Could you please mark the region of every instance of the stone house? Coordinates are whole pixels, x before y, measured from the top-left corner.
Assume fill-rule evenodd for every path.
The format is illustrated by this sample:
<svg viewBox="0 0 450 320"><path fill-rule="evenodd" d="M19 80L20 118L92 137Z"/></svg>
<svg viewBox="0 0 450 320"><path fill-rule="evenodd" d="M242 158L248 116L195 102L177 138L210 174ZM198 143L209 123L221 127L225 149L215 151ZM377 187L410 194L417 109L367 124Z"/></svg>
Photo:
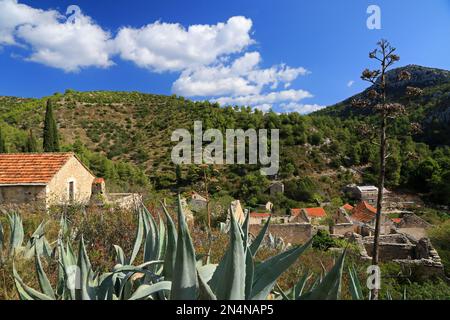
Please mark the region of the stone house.
<svg viewBox="0 0 450 320"><path fill-rule="evenodd" d="M91 197L95 175L78 159L74 153L42 153L40 154L0 154L0 205L21 205L32 204L43 208L47 208L52 205L59 205L75 203L80 204L88 204Z"/></svg>
<svg viewBox="0 0 450 320"><path fill-rule="evenodd" d="M269 191L271 196L275 196L279 193L284 194L285 188L284 184L282 182L278 181L274 182L269 186Z"/></svg>
<svg viewBox="0 0 450 320"><path fill-rule="evenodd" d="M304 222L308 223L319 224L327 215L324 209L320 207L316 207L318 208L306 208L296 209L298 208L291 209L291 221L294 222Z"/></svg>
<svg viewBox="0 0 450 320"><path fill-rule="evenodd" d="M189 202L189 204L191 208L194 212L197 212L203 210L207 208L208 203L207 199L196 192L191 192Z"/></svg>

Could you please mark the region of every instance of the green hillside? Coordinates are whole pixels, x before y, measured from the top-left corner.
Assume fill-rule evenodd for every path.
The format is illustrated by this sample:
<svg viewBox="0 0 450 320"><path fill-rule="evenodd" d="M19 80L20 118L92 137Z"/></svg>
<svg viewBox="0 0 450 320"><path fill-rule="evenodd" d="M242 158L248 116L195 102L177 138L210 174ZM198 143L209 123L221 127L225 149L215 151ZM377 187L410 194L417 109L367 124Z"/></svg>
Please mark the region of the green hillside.
<svg viewBox="0 0 450 320"><path fill-rule="evenodd" d="M340 190L343 185L352 182L374 183L378 168L370 164L376 163L377 149L359 129L365 123L376 121L375 117L350 107L351 99L311 115L264 113L247 108L229 107L223 108L208 102L194 102L181 97L144 94L133 92L78 92L69 89L63 94L58 94L40 99L24 99L9 97L0 97L0 125L5 136L9 152L20 152L24 149L28 133L31 128L37 137L41 137L46 99L52 99L64 150L75 150L97 175L105 177L120 189L149 188L174 192L193 189L202 191L204 172L202 168L192 165L183 166L178 171L169 158L172 148L171 135L174 130L180 128L192 129L194 120L203 121L203 129L217 128L223 131L228 128L279 128L281 136L281 169L278 178L286 182L286 196L273 199L280 209L323 200L332 200L341 196ZM411 81L393 89L391 99L401 102L407 106L409 114L397 119L390 132L394 138L390 144L391 157L388 162L388 186L421 192L428 200L438 203L449 204L450 194L450 103L450 77L448 71L412 66L406 66L413 74ZM211 194L228 195L245 200L250 206L269 199L266 190L270 182L266 177L260 176L258 167L246 165L208 167L207 175L211 181L208 185ZM415 84L423 89L423 96L412 99L402 94L405 87ZM410 136L410 122L421 122L424 132ZM394 69L390 75L395 76L400 69Z"/></svg>

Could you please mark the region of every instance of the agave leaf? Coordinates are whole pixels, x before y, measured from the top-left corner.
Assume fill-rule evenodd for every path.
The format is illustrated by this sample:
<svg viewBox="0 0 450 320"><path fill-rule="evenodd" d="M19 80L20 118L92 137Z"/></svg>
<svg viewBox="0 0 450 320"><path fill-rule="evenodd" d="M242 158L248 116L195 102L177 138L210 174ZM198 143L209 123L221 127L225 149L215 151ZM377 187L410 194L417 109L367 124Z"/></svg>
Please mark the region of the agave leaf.
<svg viewBox="0 0 450 320"><path fill-rule="evenodd" d="M269 259L256 266L254 276L252 292L250 298L253 300L261 300L266 299L275 284L278 277L290 267L299 257L304 251L310 247L312 243L312 239L303 246L291 249Z"/></svg>
<svg viewBox="0 0 450 320"><path fill-rule="evenodd" d="M144 245L144 262L152 261L158 259L159 255L159 242L158 237L154 229L150 229L148 233L147 234Z"/></svg>
<svg viewBox="0 0 450 320"><path fill-rule="evenodd" d="M158 292L163 291L170 291L171 289L171 282L169 281L162 281L155 284L149 285L145 284L140 286L129 299L130 300L141 300L146 299L152 295Z"/></svg>
<svg viewBox="0 0 450 320"><path fill-rule="evenodd" d="M226 253L224 257L220 262L210 282L210 287L216 295L219 300L245 300L246 266L246 256L242 237L241 230L235 219L234 214L231 215L230 242Z"/></svg>
<svg viewBox="0 0 450 320"><path fill-rule="evenodd" d="M303 300L338 300L340 296L342 275L346 251L345 251L338 260L330 271L326 275L320 283L311 291L303 295L298 299Z"/></svg>
<svg viewBox="0 0 450 320"><path fill-rule="evenodd" d="M256 256L256 254L262 242L263 241L269 227L271 219L271 217L270 216L268 220L266 223L250 246L250 250L251 250L253 256Z"/></svg>
<svg viewBox="0 0 450 320"><path fill-rule="evenodd" d="M171 217L163 203L161 202L166 219L167 227L167 244L164 259L164 263L163 272L165 279L170 280L172 279L173 275L174 266L176 258L176 250L177 246L176 229L173 221Z"/></svg>
<svg viewBox="0 0 450 320"><path fill-rule="evenodd" d="M253 257L251 252L249 248L247 246L246 255L246 265L245 286L245 298L248 299L250 298L252 290L254 273L254 266Z"/></svg>
<svg viewBox="0 0 450 320"><path fill-rule="evenodd" d="M282 298L282 300L291 300L288 296L288 294L284 292L280 286L279 287L278 283L276 283L276 290L278 290Z"/></svg>
<svg viewBox="0 0 450 320"><path fill-rule="evenodd" d="M16 269L14 263L13 264L13 274L18 291L21 298L25 298L25 300L55 300L50 297L28 286L23 282Z"/></svg>
<svg viewBox="0 0 450 320"><path fill-rule="evenodd" d="M125 265L126 263L125 255L123 249L119 246L118 245L114 245L114 247L116 255L116 264Z"/></svg>
<svg viewBox="0 0 450 320"><path fill-rule="evenodd" d="M145 239L144 248L144 262L151 261L155 260L159 258L159 239L157 226L155 221L153 217L147 209L143 206L142 206L144 222L144 235Z"/></svg>
<svg viewBox="0 0 450 320"><path fill-rule="evenodd" d="M207 264L197 268L198 272L204 281L207 283L210 281L217 267L217 264Z"/></svg>
<svg viewBox="0 0 450 320"><path fill-rule="evenodd" d="M131 265L134 261L139 252L142 242L144 232L143 219L143 215L141 211L140 211L138 215L138 226L136 234L135 241L132 253L129 261L127 264Z"/></svg>
<svg viewBox="0 0 450 320"><path fill-rule="evenodd" d="M31 238L40 238L44 235L45 231L45 226L46 226L48 222L44 222L44 220L37 228L32 235Z"/></svg>
<svg viewBox="0 0 450 320"><path fill-rule="evenodd" d="M19 214L17 213L13 213L12 215L8 215L8 217L10 225L11 234L10 235L10 246L9 251L11 256L12 255L16 249L22 246L24 238L24 232L23 227L22 220Z"/></svg>
<svg viewBox="0 0 450 320"><path fill-rule="evenodd" d="M167 233L165 224L160 214L158 214L159 220L159 255L158 259L161 260L163 260L165 255L167 244Z"/></svg>
<svg viewBox="0 0 450 320"><path fill-rule="evenodd" d="M200 273L199 271L198 273L199 291L199 295L198 299L201 300L205 300L209 301L213 300L217 300L217 298L207 283L206 279L204 279Z"/></svg>
<svg viewBox="0 0 450 320"><path fill-rule="evenodd" d="M356 271L354 267L349 267L349 271L350 281L349 285L351 294L353 300L364 300L364 297L362 291L362 287L357 275Z"/></svg>
<svg viewBox="0 0 450 320"><path fill-rule="evenodd" d="M176 256L171 291L171 300L196 300L198 296L198 283L196 267L195 253L193 245L185 219L185 216L183 212L180 194L178 197L178 235Z"/></svg>
<svg viewBox="0 0 450 320"><path fill-rule="evenodd" d="M250 218L250 213L248 212L242 225L242 229L244 236L244 243L246 247L248 243L249 226Z"/></svg>
<svg viewBox="0 0 450 320"><path fill-rule="evenodd" d="M296 299L302 295L308 280L312 277L312 274L308 273L305 273L296 285L293 292L294 294L294 299Z"/></svg>
<svg viewBox="0 0 450 320"><path fill-rule="evenodd" d="M78 262L79 282L79 286L80 288L76 290L77 296L77 300L90 300L94 298L90 287L90 281L93 273L91 265L86 250L83 235L80 241L78 255Z"/></svg>
<svg viewBox="0 0 450 320"><path fill-rule="evenodd" d="M56 299L55 294L50 283L44 270L43 269L40 258L38 253L36 251L35 256L35 265L39 283L42 292L53 299Z"/></svg>

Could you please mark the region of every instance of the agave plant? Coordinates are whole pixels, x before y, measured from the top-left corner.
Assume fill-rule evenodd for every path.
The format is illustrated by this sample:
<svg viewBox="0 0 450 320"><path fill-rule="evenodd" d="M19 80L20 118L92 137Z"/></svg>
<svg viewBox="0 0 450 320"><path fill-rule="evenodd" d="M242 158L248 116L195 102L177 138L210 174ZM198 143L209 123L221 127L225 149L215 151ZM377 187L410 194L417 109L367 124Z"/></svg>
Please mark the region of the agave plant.
<svg viewBox="0 0 450 320"><path fill-rule="evenodd" d="M0 222L0 265L5 261L3 253L6 242L7 244L8 258L19 255L26 259L32 258L36 252L40 255L50 256L52 251L51 246L45 237L44 233L46 223L41 223L27 242L27 246L23 246L24 240L24 231L22 219L18 213L15 212L7 215L9 226L9 239L6 239L2 224Z"/></svg>
<svg viewBox="0 0 450 320"><path fill-rule="evenodd" d="M13 271L17 290L21 299L45 300L60 299L103 300L123 299L127 300L146 299L197 300L259 300L268 298L275 286L278 278L298 259L301 254L311 246L312 240L300 247L293 248L259 263L255 257L267 232L270 220L265 225L255 239L250 243L248 214L242 226L236 222L234 212L230 212L231 220L229 231L229 245L224 255L218 264L211 264L208 258L205 265L196 255L179 196L178 201L178 229L162 203L165 221L159 216L159 224L142 204L138 211L138 225L133 249L129 258L120 246L115 245L116 265L111 272L100 274L93 271L82 236L80 241L77 255L74 254L69 240L66 244L62 236L58 241L57 250L59 271L56 289L52 287L42 267L40 254L35 254L35 266L41 292L24 284L14 265ZM301 279L293 294L293 298L310 299L339 299L344 253L330 272L307 292L304 285L308 279ZM143 246L143 263L137 266L133 265Z"/></svg>

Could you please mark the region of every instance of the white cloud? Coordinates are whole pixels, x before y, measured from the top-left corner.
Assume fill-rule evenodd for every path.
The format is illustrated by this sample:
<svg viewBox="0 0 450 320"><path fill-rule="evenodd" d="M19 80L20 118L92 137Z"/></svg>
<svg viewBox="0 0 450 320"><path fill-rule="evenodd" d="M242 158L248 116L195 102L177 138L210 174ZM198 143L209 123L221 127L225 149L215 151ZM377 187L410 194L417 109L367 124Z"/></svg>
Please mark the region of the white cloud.
<svg viewBox="0 0 450 320"><path fill-rule="evenodd" d="M259 110L265 113L270 111L273 107L271 104L261 104L263 105L258 105L254 107L253 106L253 110Z"/></svg>
<svg viewBox="0 0 450 320"><path fill-rule="evenodd" d="M159 72L166 71L179 71L213 63L221 56L240 52L254 42L249 35L253 23L250 19L240 16L233 16L225 23L219 23L215 25L191 25L186 29L179 24L175 24L156 22L139 29L127 27L121 29L115 40L115 48L122 58L133 62L138 66Z"/></svg>
<svg viewBox="0 0 450 320"><path fill-rule="evenodd" d="M113 63L110 59L110 34L93 22L91 18L80 13L76 18L75 23L65 22L65 18L55 11L51 10L47 11L35 9L12 0L0 0L0 44L10 44L26 45L31 48L31 54L25 59L70 72L78 71L82 68L91 66L100 67L110 67Z"/></svg>
<svg viewBox="0 0 450 320"><path fill-rule="evenodd" d="M264 104L270 104L286 102L298 102L304 99L313 97L313 95L307 91L301 89L297 90L292 89L288 90L284 90L271 92L263 94L256 94L243 96L229 97L223 97L216 99L212 100L222 105L229 105L252 106Z"/></svg>
<svg viewBox="0 0 450 320"><path fill-rule="evenodd" d="M308 91L300 89L290 89L294 80L309 73L304 67L296 68L281 64L265 68L261 67L262 58L259 52L246 52L251 44L255 43L251 36L252 20L242 16L234 16L223 22L211 25L193 25L185 27L177 23L154 22L140 28L126 27L120 28L115 37L87 16L81 13L76 16L75 23L68 22L65 16L54 10L43 10L34 8L24 4L19 4L17 0L0 0L0 46L20 46L29 50L25 59L69 72L76 72L88 67L97 67L106 68L113 65L113 57L117 56L124 60L131 61L139 67L158 72L179 72L181 76L173 83L172 92L191 97L209 97L223 105L248 105L263 111L282 106L288 112L300 110L301 114L317 110L322 106L299 104L302 99L314 97ZM353 81L349 81L348 86L353 85Z"/></svg>
<svg viewBox="0 0 450 320"><path fill-rule="evenodd" d="M265 86L270 86L272 90L276 89L280 83L284 83L286 89L291 82L300 76L308 73L306 69L302 68L294 68L284 65L273 66L270 68L264 69L258 68L262 58L258 52L248 52L243 55L227 66L222 63L210 66L204 66L193 69L185 70L173 85L172 90L174 93L187 96L219 96L228 95L232 96L249 95L258 95Z"/></svg>
<svg viewBox="0 0 450 320"><path fill-rule="evenodd" d="M322 109L326 107L327 106L323 106L316 104L301 104L293 102L285 104L284 103L279 105L283 113L286 113L297 112L301 114L308 114Z"/></svg>
<svg viewBox="0 0 450 320"><path fill-rule="evenodd" d="M46 24L51 23L59 17L59 13L55 11L46 11L33 8L23 4L19 4L16 0L0 0L0 45L17 45L15 38L16 27L26 24Z"/></svg>
<svg viewBox="0 0 450 320"><path fill-rule="evenodd" d="M355 82L356 81L351 80L347 83L347 87L350 87L348 88L352 87Z"/></svg>

